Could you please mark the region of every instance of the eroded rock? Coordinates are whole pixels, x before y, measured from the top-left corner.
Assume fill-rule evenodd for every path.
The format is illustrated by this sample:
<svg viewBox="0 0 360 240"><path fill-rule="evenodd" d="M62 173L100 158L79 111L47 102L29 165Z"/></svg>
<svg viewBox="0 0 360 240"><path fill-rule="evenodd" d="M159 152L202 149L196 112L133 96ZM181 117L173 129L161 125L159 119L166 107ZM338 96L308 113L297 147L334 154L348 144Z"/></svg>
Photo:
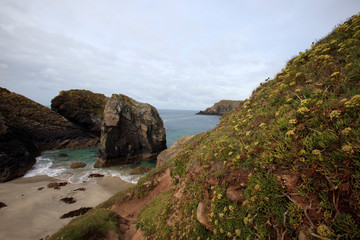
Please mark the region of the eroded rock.
<svg viewBox="0 0 360 240"><path fill-rule="evenodd" d="M233 202L240 204L244 201L243 196L243 187L241 186L229 186L226 191L226 197Z"/></svg>
<svg viewBox="0 0 360 240"><path fill-rule="evenodd" d="M47 149L64 148L75 148L92 147L96 145L98 141L98 137L91 136L85 131L72 123L54 111L23 96L9 91L0 87L0 182L4 182L23 175L31 168L36 161L35 158L40 152Z"/></svg>
<svg viewBox="0 0 360 240"><path fill-rule="evenodd" d="M197 209L197 213L196 215L197 219L201 225L205 227L205 228L209 228L210 226L207 216L207 212L205 206L206 205L202 202L199 202Z"/></svg>
<svg viewBox="0 0 360 240"><path fill-rule="evenodd" d="M88 131L98 136L100 136L101 123L103 119L103 112L106 102L108 98L104 94L94 93L90 91L86 90L70 90L66 91L61 91L59 95L52 99L51 104L51 109L60 114L69 120L77 125L82 127Z"/></svg>
<svg viewBox="0 0 360 240"><path fill-rule="evenodd" d="M106 104L104 112L104 122L102 127L101 136L98 152L98 157L96 167L110 166L115 164L156 158L159 153L166 148L166 134L163 122L155 108L149 104L138 102L124 95L119 95L113 94Z"/></svg>

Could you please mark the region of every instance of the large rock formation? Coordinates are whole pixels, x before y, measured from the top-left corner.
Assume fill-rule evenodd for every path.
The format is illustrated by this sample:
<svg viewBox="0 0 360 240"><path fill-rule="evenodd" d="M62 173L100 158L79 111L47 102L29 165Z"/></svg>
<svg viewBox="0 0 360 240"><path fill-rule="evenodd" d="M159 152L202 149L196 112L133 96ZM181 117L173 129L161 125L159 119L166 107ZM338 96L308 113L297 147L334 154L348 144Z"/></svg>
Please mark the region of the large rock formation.
<svg viewBox="0 0 360 240"><path fill-rule="evenodd" d="M226 100L222 100L212 105L214 106L210 107L203 111L201 111L198 113L196 114L205 115L223 115L233 110L234 110L242 105L243 101Z"/></svg>
<svg viewBox="0 0 360 240"><path fill-rule="evenodd" d="M69 90L67 91L61 91L59 95L52 99L51 104L51 109L55 111L77 125L82 127L88 131L96 135L96 136L100 136L101 125L103 118L103 113L106 102L108 98L102 94L96 93L86 90Z"/></svg>
<svg viewBox="0 0 360 240"><path fill-rule="evenodd" d="M166 149L166 135L162 120L154 107L148 104L138 102L124 95L118 95L114 94L108 101L105 107L104 114L104 123L103 123L97 161L96 166L99 167L112 165L117 163L149 159L156 157L162 150Z"/></svg>
<svg viewBox="0 0 360 240"><path fill-rule="evenodd" d="M28 140L27 136L23 135L17 137L15 133L5 124L4 117L0 111L0 182L2 182L24 175L26 171L30 169L35 162L36 161L34 155L36 151L36 147Z"/></svg>
<svg viewBox="0 0 360 240"><path fill-rule="evenodd" d="M6 181L24 174L35 162L34 157L39 154L42 150L58 148L78 148L95 146L99 138L90 137L84 130L73 124L63 117L48 108L37 103L21 95L11 92L4 88L0 88L0 113L1 111L0 123L0 182Z"/></svg>

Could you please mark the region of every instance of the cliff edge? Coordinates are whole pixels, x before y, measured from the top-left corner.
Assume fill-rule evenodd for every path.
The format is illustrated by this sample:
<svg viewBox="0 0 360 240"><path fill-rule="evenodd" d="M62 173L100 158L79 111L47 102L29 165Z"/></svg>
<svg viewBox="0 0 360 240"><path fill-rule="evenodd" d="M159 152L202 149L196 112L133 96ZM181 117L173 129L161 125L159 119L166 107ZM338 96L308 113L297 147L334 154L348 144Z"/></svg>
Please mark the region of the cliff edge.
<svg viewBox="0 0 360 240"><path fill-rule="evenodd" d="M203 111L201 111L198 113L196 114L203 115L223 115L233 110L234 110L242 105L243 101L226 100L222 100L212 105L214 106L210 107Z"/></svg>
<svg viewBox="0 0 360 240"><path fill-rule="evenodd" d="M38 155L41 151L48 149L61 148L79 148L95 146L99 139L91 136L86 132L63 117L50 109L27 98L21 95L11 92L4 88L0 88L0 109L1 115L0 152L0 182L6 181L18 176L23 175L35 162L34 157Z"/></svg>

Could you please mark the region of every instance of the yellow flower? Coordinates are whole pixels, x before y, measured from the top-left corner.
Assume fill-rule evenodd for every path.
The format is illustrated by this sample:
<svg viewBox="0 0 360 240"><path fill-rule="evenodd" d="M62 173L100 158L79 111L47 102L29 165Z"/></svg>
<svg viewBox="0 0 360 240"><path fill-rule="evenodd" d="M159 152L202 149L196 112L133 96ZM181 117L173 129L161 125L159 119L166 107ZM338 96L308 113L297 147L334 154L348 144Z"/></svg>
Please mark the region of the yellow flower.
<svg viewBox="0 0 360 240"><path fill-rule="evenodd" d="M235 233L238 237L239 236L241 235L241 230L237 229L236 228Z"/></svg>
<svg viewBox="0 0 360 240"><path fill-rule="evenodd" d="M296 119L290 119L289 122L289 124L296 124Z"/></svg>
<svg viewBox="0 0 360 240"><path fill-rule="evenodd" d="M303 114L304 114L310 111L307 107L302 107L298 109L297 112Z"/></svg>
<svg viewBox="0 0 360 240"><path fill-rule="evenodd" d="M344 135L348 135L349 133L352 129L349 127L347 128L346 128L340 132Z"/></svg>
<svg viewBox="0 0 360 240"><path fill-rule="evenodd" d="M312 154L317 155L321 155L321 151L317 149L316 149L312 151Z"/></svg>
<svg viewBox="0 0 360 240"><path fill-rule="evenodd" d="M329 115L329 116L331 119L336 118L338 118L340 116L341 112L340 110L333 110Z"/></svg>
<svg viewBox="0 0 360 240"><path fill-rule="evenodd" d="M286 136L290 136L295 134L293 130L291 130L287 132L286 135Z"/></svg>
<svg viewBox="0 0 360 240"><path fill-rule="evenodd" d="M348 145L343 145L345 146L342 146L341 150L348 153L353 153L354 152L352 146Z"/></svg>

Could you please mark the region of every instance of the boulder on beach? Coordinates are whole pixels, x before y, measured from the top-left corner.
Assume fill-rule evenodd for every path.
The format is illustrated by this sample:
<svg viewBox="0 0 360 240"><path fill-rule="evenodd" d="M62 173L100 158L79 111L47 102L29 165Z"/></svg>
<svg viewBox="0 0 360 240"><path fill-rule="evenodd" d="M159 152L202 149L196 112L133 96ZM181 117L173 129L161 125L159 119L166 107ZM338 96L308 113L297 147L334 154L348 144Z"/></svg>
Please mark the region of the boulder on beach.
<svg viewBox="0 0 360 240"><path fill-rule="evenodd" d="M50 183L46 186L49 188L53 188L58 190L63 186L65 186L69 183L65 182L53 182L55 183Z"/></svg>
<svg viewBox="0 0 360 240"><path fill-rule="evenodd" d="M79 90L75 90L61 91L59 95L54 98L51 102L51 109L60 114L72 122L97 136L100 136L101 123L103 119L103 113L106 102L108 98L104 94L94 93L90 91L86 90Z"/></svg>
<svg viewBox="0 0 360 240"><path fill-rule="evenodd" d="M166 135L163 123L155 107L145 103L141 103L133 99L121 94L113 94L106 104L104 112L104 119L98 151L98 157L95 167L109 166L120 163L140 161L141 160L154 159L162 150L166 149Z"/></svg>
<svg viewBox="0 0 360 240"><path fill-rule="evenodd" d="M70 166L70 168L74 169L78 168L82 168L86 166L88 164L86 164L82 162L72 162Z"/></svg>
<svg viewBox="0 0 360 240"><path fill-rule="evenodd" d="M7 206L5 203L1 202L0 203L0 209L4 207L8 207Z"/></svg>
<svg viewBox="0 0 360 240"><path fill-rule="evenodd" d="M96 178L100 177L104 177L104 175L102 174L96 173L92 173L91 175L90 173L88 177L91 178L98 177Z"/></svg>

